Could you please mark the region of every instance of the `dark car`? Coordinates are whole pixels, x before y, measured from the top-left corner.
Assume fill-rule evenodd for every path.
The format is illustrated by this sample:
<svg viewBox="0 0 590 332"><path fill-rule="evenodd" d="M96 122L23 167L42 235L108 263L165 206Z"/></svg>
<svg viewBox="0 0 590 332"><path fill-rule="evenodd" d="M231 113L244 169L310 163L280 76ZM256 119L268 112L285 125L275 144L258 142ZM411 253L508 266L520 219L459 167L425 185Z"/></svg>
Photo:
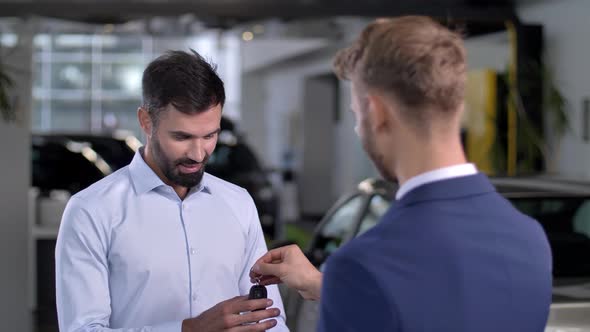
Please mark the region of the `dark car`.
<svg viewBox="0 0 590 332"><path fill-rule="evenodd" d="M66 190L73 194L87 187L105 176L130 163L136 151L141 145L140 141L130 133L122 131L110 134L60 133L34 134L32 140L32 185L44 193L57 189ZM262 168L257 158L245 142L235 134L233 125L226 120L222 124L222 129L216 149L210 157L206 170L209 173L246 189L252 196L258 211L264 233L271 239L276 235L276 223L278 215L278 194L271 184L268 173Z"/></svg>
<svg viewBox="0 0 590 332"><path fill-rule="evenodd" d="M85 142L69 140L55 136L33 135L32 140L32 186L38 188L43 195L53 190L63 190L73 193L77 192L85 188L109 174L113 171L113 167L107 163L103 157L93 149L91 145Z"/></svg>
<svg viewBox="0 0 590 332"><path fill-rule="evenodd" d="M221 132L217 146L212 154L206 167L208 173L235 184L246 189L252 197L258 210L260 220L264 233L271 238L275 238L277 230L276 224L279 212L279 204L278 193L274 188L270 180L269 174L263 169L254 153L245 142L229 132Z"/></svg>
<svg viewBox="0 0 590 332"><path fill-rule="evenodd" d="M500 193L509 200L517 209L539 221L547 234L553 252L554 276L554 293L552 309L547 331L560 327L588 327L590 323L590 293L586 290L590 283L590 186L558 180L538 178L496 178L491 180ZM369 179L360 183L355 191L339 200L329 211L315 229L310 245L306 253L311 262L321 270L325 261L331 254L345 243L376 225L389 207L397 189L396 185L381 180ZM284 298L286 311L293 331L309 331L316 329L318 314L318 302L304 301L295 291L287 290Z"/></svg>

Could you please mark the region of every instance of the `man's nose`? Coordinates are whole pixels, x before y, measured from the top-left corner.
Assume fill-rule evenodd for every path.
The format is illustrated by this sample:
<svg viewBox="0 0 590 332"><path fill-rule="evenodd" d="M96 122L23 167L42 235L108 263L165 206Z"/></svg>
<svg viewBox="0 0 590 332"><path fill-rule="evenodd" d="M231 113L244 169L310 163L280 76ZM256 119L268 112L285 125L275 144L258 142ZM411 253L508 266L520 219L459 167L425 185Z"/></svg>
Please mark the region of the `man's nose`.
<svg viewBox="0 0 590 332"><path fill-rule="evenodd" d="M198 139L194 141L193 145L190 150L189 154L189 158L190 158L198 162L200 162L204 161L206 154L203 143L199 140Z"/></svg>

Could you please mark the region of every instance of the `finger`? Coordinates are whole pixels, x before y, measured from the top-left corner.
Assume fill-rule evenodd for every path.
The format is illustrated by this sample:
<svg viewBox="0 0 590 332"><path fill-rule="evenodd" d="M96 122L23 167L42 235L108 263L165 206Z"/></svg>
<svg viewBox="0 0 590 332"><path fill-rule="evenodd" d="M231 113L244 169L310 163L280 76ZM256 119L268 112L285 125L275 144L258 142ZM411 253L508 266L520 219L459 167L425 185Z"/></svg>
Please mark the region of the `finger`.
<svg viewBox="0 0 590 332"><path fill-rule="evenodd" d="M282 262L283 252L283 247L271 250L257 260L253 266L250 272L250 277L255 278L263 274L259 269L259 265L271 263L276 262Z"/></svg>
<svg viewBox="0 0 590 332"><path fill-rule="evenodd" d="M266 321L254 324L235 327L228 330L226 331L231 332L259 332L269 330L277 325L277 321L275 319L271 319Z"/></svg>
<svg viewBox="0 0 590 332"><path fill-rule="evenodd" d="M248 300L246 297L246 300L241 301L233 303L232 304L231 312L237 314L244 312L255 311L253 310L264 309L270 307L274 302L270 299L264 299Z"/></svg>
<svg viewBox="0 0 590 332"><path fill-rule="evenodd" d="M242 295L240 296L235 296L235 297L225 301L223 302L233 303L242 302L248 300L248 295Z"/></svg>
<svg viewBox="0 0 590 332"><path fill-rule="evenodd" d="M242 308L247 302L252 300L248 300L248 295L244 295L242 296L237 296L228 300L222 302L218 304L220 306L224 313L229 314L238 314L244 311ZM261 299L255 304L261 306L261 308L265 308L273 304L265 306L267 299Z"/></svg>
<svg viewBox="0 0 590 332"><path fill-rule="evenodd" d="M236 325L259 322L260 321L276 317L280 315L280 310L277 308L269 308L269 309L245 313L241 315L236 316L235 320L236 324L233 325Z"/></svg>
<svg viewBox="0 0 590 332"><path fill-rule="evenodd" d="M280 278L273 276L260 276L256 278L252 278L249 280L253 283L260 283L261 285L276 284L283 282L280 279Z"/></svg>
<svg viewBox="0 0 590 332"><path fill-rule="evenodd" d="M286 257L290 254L296 256L302 254L300 248L296 245L288 245L290 246L280 247L272 250L268 252L263 256L257 260L255 264L251 267L250 276L253 279L261 276L267 275L281 277L285 268L283 263Z"/></svg>
<svg viewBox="0 0 590 332"><path fill-rule="evenodd" d="M286 246L273 249L269 251L264 255L258 259L256 263L275 263L282 262L289 251L298 250L298 246L294 245L288 245L290 246Z"/></svg>

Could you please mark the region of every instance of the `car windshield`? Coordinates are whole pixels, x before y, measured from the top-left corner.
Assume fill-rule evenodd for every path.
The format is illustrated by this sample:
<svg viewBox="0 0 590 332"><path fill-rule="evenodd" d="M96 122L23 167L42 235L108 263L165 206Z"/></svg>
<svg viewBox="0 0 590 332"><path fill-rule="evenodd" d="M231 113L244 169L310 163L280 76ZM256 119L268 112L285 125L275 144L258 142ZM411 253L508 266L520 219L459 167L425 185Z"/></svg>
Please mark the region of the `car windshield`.
<svg viewBox="0 0 590 332"><path fill-rule="evenodd" d="M222 178L229 177L234 174L242 174L250 172L255 172L260 170L260 166L252 151L245 145L240 143L239 143L234 145L218 144L207 164L207 172L213 174Z"/></svg>
<svg viewBox="0 0 590 332"><path fill-rule="evenodd" d="M60 189L67 190L74 193L103 178L106 174L102 172L96 164L86 158L82 152L76 152L69 149L62 144L51 142L40 145L34 144L32 152L32 185L43 190Z"/></svg>
<svg viewBox="0 0 590 332"><path fill-rule="evenodd" d="M128 165L134 157L134 151L128 146L124 140L108 137L78 136L70 135L69 138L75 141L89 142L96 152L102 156L112 169L116 170Z"/></svg>
<svg viewBox="0 0 590 332"><path fill-rule="evenodd" d="M532 197L528 198L511 198L512 203L522 212L536 219L543 227L547 235L552 248L554 259L554 276L571 278L584 277L590 277L590 257L586 256L590 251L590 199L582 197Z"/></svg>

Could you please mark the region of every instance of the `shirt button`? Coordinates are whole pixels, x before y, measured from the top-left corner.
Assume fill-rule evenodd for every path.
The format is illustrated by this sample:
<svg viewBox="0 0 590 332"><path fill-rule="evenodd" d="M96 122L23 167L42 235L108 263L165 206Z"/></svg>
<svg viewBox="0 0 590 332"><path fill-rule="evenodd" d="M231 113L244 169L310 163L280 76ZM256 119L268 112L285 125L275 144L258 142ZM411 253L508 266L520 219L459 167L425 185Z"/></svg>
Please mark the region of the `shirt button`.
<svg viewBox="0 0 590 332"><path fill-rule="evenodd" d="M191 255L195 255L196 253L196 249L192 248L190 250Z"/></svg>
<svg viewBox="0 0 590 332"><path fill-rule="evenodd" d="M192 298L193 301L196 301L197 299L197 297L195 293L193 293Z"/></svg>

